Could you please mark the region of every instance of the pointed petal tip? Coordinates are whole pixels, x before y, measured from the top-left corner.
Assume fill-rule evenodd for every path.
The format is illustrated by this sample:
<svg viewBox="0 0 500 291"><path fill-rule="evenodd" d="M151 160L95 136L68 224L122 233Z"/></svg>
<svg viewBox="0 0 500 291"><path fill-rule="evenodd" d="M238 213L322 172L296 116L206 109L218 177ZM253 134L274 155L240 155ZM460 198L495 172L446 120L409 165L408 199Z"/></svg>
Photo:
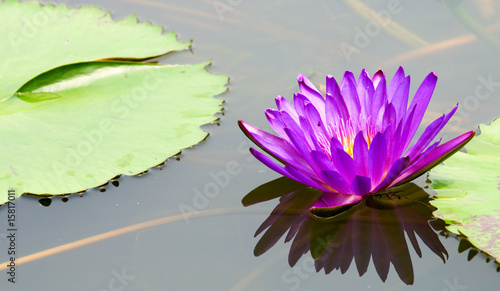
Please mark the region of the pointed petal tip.
<svg viewBox="0 0 500 291"><path fill-rule="evenodd" d="M239 127L245 135L246 136L255 143L256 142L254 137L253 136L252 132L251 134L251 129L253 126L241 120L238 120L238 125Z"/></svg>
<svg viewBox="0 0 500 291"><path fill-rule="evenodd" d="M307 77L302 74L298 74L297 79L297 81L300 83L304 83L307 79L308 81Z"/></svg>
<svg viewBox="0 0 500 291"><path fill-rule="evenodd" d="M438 77L436 73L433 71L431 72L427 75L425 79L429 79L427 80L430 81L434 83L437 82ZM424 81L425 83L425 80Z"/></svg>
<svg viewBox="0 0 500 291"><path fill-rule="evenodd" d="M458 148L461 144L462 147L466 145L476 134L477 133L473 130L466 132L459 136L445 143L445 144L451 142L456 141Z"/></svg>
<svg viewBox="0 0 500 291"><path fill-rule="evenodd" d="M467 140L468 140L467 142L475 136L476 132L473 130L470 131L465 133L464 135L468 135Z"/></svg>
<svg viewBox="0 0 500 291"><path fill-rule="evenodd" d="M242 131L246 134L247 134L248 130L247 128L251 126L251 125L247 123L242 120L239 120L237 121L238 125Z"/></svg>
<svg viewBox="0 0 500 291"><path fill-rule="evenodd" d="M252 147L249 147L249 151L253 156L259 160L260 160L259 157L264 155L256 149Z"/></svg>
<svg viewBox="0 0 500 291"><path fill-rule="evenodd" d="M475 131L471 130L471 131L465 133L439 146L440 147L442 147L446 145L450 145L451 150L449 150L448 154L445 159L452 155L454 153L459 150L467 144L475 135ZM445 160L443 158L443 160L441 162Z"/></svg>
<svg viewBox="0 0 500 291"><path fill-rule="evenodd" d="M396 73L397 74L402 74L404 76L405 75L404 68L401 66L400 65Z"/></svg>
<svg viewBox="0 0 500 291"><path fill-rule="evenodd" d="M326 75L326 84L330 83L328 82L333 82L331 83L335 82L335 85L336 83L337 85L336 80L333 75Z"/></svg>

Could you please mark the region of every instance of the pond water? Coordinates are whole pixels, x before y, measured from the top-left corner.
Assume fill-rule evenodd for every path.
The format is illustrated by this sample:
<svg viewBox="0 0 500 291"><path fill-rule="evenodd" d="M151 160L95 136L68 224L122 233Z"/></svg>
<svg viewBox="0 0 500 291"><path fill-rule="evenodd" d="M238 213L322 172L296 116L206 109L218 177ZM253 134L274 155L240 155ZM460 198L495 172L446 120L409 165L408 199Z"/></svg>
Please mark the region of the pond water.
<svg viewBox="0 0 500 291"><path fill-rule="evenodd" d="M460 103L460 108L443 132L442 137L448 139L500 117L500 94L499 47L485 39L477 39L466 24L441 1L370 1L369 7L386 18L372 19L364 6L353 0L335 1L297 1L202 0L192 1L145 0L71 0L68 5L96 4L111 12L115 20L136 13L140 20L163 25L166 31L176 31L181 41L194 40L192 51L179 52L160 58L161 63L196 63L212 59L209 71L230 76L229 90L217 98L226 99L219 121L202 127L211 134L206 140L192 148L183 150L179 160L175 158L141 176L118 178L119 186L107 185L104 192L96 189L62 198L53 197L49 206L41 206L39 197L23 196L16 201L18 231L17 246L21 257L140 223L145 223L130 231L89 244L84 241L73 249L44 257L18 266L16 284L8 283L5 274L0 281L1 290L448 290L494 290L500 282L497 266L481 254L468 261L469 250L459 253L460 239L443 236L416 236L422 256L411 245L410 238L393 240L392 234L401 236L401 232L377 232L370 226L352 226L352 232L343 232L336 243L354 240L360 248L372 248L361 253L373 257L360 278L355 261L346 268L350 256L363 261L356 252L342 249L346 258L338 260L344 274L339 270L315 272L311 264L311 255L299 253L295 266L291 269L288 259L291 243L285 243L281 233L275 232L276 245L259 250L262 254L255 258L254 249L262 236L254 237L255 232L279 203L277 199L246 207L241 204L244 196L255 188L280 176L255 160L248 152L250 142L237 127L237 120L244 120L264 129L269 129L263 113L265 108L274 107L274 97L279 94L289 98L298 90L296 78L300 72L317 84L324 84L324 75L330 74L340 78L345 70L352 70L356 76L364 67L372 73L381 67L390 79L401 64L412 78L411 95L429 72L436 71L439 80L423 125ZM500 29L500 4L494 0L463 1L463 7L472 18L496 36ZM397 261L398 269L406 275L411 265L396 249L407 241L413 269L413 285L406 285L392 264L384 283L372 261L383 262L387 256ZM428 208L411 220L424 228L430 216ZM475 89L486 80L490 80L489 97L480 97ZM196 210L196 215L179 216L183 209ZM291 219L285 222L303 230L303 225ZM426 188L426 178L416 180L416 185ZM386 207L373 202L373 212ZM363 236L372 233L374 246ZM6 217L6 207L0 207L0 217ZM351 217L365 217L362 209ZM5 250L6 240L4 233L0 245ZM3 250L0 256L2 263L8 259ZM5 219L1 219L0 228L5 229ZM397 23L389 25L388 18Z"/></svg>

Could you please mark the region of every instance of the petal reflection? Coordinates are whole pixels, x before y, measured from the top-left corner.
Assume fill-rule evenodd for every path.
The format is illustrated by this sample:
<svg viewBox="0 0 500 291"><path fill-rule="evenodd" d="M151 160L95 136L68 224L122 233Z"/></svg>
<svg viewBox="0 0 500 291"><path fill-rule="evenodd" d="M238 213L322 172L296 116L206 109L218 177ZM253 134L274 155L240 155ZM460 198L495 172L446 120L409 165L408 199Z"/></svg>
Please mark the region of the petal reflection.
<svg viewBox="0 0 500 291"><path fill-rule="evenodd" d="M294 266L303 255L309 252L314 259L317 273L322 270L327 274L337 269L343 274L354 264L360 276L366 273L371 259L380 278L386 281L391 263L402 281L407 284L414 283L414 274L408 241L417 255L421 258L422 252L417 241L417 237L445 263L448 254L435 231L445 228L442 220L433 220L432 212L436 209L429 204L430 197L424 190L413 184L408 184L402 191L384 195L373 195L355 205L326 208L314 208L315 202L325 193L298 183L291 185L288 179L281 178L258 187L244 198L245 206L281 196L278 204L267 219L260 226L255 235L262 235L255 247L254 252L256 256L262 255L277 243L284 236L286 242L292 241L288 259L290 266ZM280 189L280 195L273 195L272 189ZM290 192L283 195L284 187Z"/></svg>

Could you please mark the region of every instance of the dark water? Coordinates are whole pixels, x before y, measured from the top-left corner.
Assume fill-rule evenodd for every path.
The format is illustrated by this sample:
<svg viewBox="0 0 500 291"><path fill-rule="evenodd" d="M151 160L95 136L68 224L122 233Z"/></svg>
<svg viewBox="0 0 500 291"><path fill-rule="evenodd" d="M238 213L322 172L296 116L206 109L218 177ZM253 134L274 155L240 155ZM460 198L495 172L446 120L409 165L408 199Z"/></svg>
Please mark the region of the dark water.
<svg viewBox="0 0 500 291"><path fill-rule="evenodd" d="M391 264L385 283L381 279L374 264L376 249L364 275L360 277L353 261L343 275L338 269L325 276L323 269L317 274L311 266L311 256L306 252L292 269L287 259L291 243L283 244L283 238L257 258L252 254L259 238L252 237L279 201L274 200L243 208L242 197L255 188L280 176L254 160L248 152L249 142L235 124L239 118L262 128L268 128L263 112L266 107L274 107L274 97L279 94L289 98L297 89L295 77L301 72L319 85L327 73L339 78L345 70L351 70L357 75L363 67L372 72L383 67L389 79L400 64L412 78L412 93L430 71L436 71L439 79L425 123L450 110L457 101L462 105L444 131L444 138L450 138L500 116L500 76L498 56L499 48L483 39L470 39L471 32L442 1L370 1L370 7L393 20L420 39L411 38L410 34L388 25L384 27L364 17L348 4L358 1L210 1L96 1L73 0L68 5L95 4L111 11L116 20L136 12L141 20L163 25L167 31L175 30L183 41L194 40L192 52L177 53L161 59L163 63L198 63L212 58L211 72L230 75L229 91L220 96L226 100L219 124L202 126L210 135L207 140L193 148L184 150L179 161L170 158L161 169L153 169L141 177L120 177L118 187L107 185L105 193L93 188L82 195L71 195L65 203L61 197L53 198L49 207L42 206L36 197L22 197L17 200L19 230L17 244L20 257L139 223L181 214L181 209L197 210L199 216L144 228L18 266L16 285L8 283L5 271L0 282L1 290L142 290L468 290L495 290L500 280L495 264L486 263L486 257L479 254L469 262L468 251L458 253L459 239L436 236L449 255L446 263L417 235L422 254L421 259L412 246L408 246L413 266L414 284L406 285ZM481 25L495 28L500 22L500 5L494 1L477 1L462 3L469 14ZM476 90L486 78L493 81L479 93L492 93L483 99ZM430 49L422 51L423 42L433 44ZM426 186L424 177L416 182L421 188ZM6 208L0 208L0 216L6 216ZM6 262L6 252L1 252L0 259ZM211 197L202 199L199 193L206 193ZM2 250L6 241L4 236L0 244Z"/></svg>

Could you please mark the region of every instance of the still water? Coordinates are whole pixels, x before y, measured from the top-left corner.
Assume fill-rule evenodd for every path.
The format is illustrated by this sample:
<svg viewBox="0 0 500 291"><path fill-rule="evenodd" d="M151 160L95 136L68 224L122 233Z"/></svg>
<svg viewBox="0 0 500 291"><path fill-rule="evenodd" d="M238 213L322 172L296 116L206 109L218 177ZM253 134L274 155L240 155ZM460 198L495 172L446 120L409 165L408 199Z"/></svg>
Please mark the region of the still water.
<svg viewBox="0 0 500 291"><path fill-rule="evenodd" d="M468 261L469 250L459 252L460 239L443 235L442 224L431 217L432 209L378 197L352 209L337 221L316 220L297 210L285 216L269 216L273 210L282 212L296 202L290 195L245 207L241 201L252 189L280 177L252 158L247 150L250 143L235 124L239 118L263 129L269 129L263 113L265 108L274 107L274 97L279 94L289 98L297 91L296 76L301 72L319 86L327 73L339 78L346 69L358 75L363 67L373 73L381 67L390 79L401 64L412 78L411 95L429 71L435 71L440 78L423 125L450 109L459 101L460 108L443 132L444 140L500 117L500 75L497 43L475 37L469 26L452 12L445 1L371 1L368 8L379 13L374 17L360 1L289 1L209 0L185 1L150 0L72 0L63 2L72 7L87 4L98 5L111 12L116 20L134 13L142 20L165 26L165 31L176 31L181 41L194 40L192 49L160 58L161 63L196 63L212 59L209 71L230 76L229 90L218 98L226 99L219 121L202 128L211 134L204 142L182 152L179 160L173 159L141 176L119 178L116 186L109 184L103 193L95 188L83 194L52 198L50 206L41 206L38 196L17 198L18 249L21 257L139 223L157 221L154 225L146 224L126 233L18 266L17 284L8 284L5 273L0 278L0 290L495 290L500 282L497 266L480 253ZM500 29L500 4L494 1L477 0L462 3L464 10L479 24L496 36ZM413 187L414 200L426 204L426 180L423 176ZM315 255L324 257L317 273L307 248L319 238L329 242L313 248ZM490 81L488 98L478 98L475 90L485 79ZM256 201L265 200L274 194L266 187L265 198L250 196ZM179 216L183 209L196 210L196 214L186 217ZM6 207L0 207L0 216L6 216ZM270 187L283 191L287 184ZM1 250L7 241L4 235L0 242ZM0 259L6 261L6 253L1 252ZM172 221L156 220L173 216ZM348 225L340 231L338 225Z"/></svg>

